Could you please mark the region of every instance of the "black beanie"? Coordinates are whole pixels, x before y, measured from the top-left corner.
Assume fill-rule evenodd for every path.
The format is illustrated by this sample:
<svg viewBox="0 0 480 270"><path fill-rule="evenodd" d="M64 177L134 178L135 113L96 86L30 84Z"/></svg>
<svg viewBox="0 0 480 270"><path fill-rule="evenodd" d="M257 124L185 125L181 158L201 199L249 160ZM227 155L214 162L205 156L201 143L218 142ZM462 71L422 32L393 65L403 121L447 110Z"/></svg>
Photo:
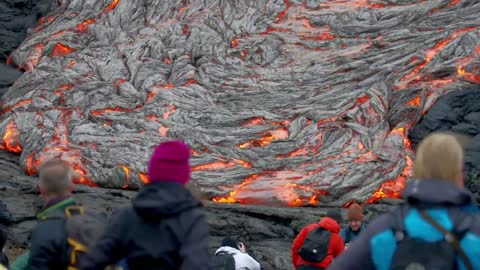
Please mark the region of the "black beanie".
<svg viewBox="0 0 480 270"><path fill-rule="evenodd" d="M326 217L332 218L340 224L341 223L343 219L342 218L341 211L338 209L329 209L326 214Z"/></svg>
<svg viewBox="0 0 480 270"><path fill-rule="evenodd" d="M222 240L221 245L223 247L231 247L237 249L239 248L238 245L237 241L230 237L226 237Z"/></svg>

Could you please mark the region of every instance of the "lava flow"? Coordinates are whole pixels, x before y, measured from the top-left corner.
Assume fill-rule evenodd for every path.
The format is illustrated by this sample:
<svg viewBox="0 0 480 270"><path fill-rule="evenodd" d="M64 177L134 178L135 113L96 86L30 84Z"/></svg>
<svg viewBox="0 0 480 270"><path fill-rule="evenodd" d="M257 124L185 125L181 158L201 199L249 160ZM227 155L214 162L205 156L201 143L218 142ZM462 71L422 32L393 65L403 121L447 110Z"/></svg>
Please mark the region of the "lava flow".
<svg viewBox="0 0 480 270"><path fill-rule="evenodd" d="M302 1L240 0L225 1L220 6L216 0L194 1L146 1L89 0L88 10L83 0L69 0L43 17L23 42L8 58L8 63L26 72L9 89L2 100L0 119L0 148L19 154L28 174L35 174L39 164L48 158L62 158L71 163L78 175L77 183L118 188L135 188L149 181L146 173L150 151L159 143L172 139L182 139L192 147L192 182L218 203L266 204L297 206L325 204L343 206L354 200L371 204L385 198L398 198L410 177L414 153L410 143L411 131L441 96L480 83L480 16L480 3L459 0L443 1L397 1L381 0ZM398 18L409 18L399 24Z"/></svg>

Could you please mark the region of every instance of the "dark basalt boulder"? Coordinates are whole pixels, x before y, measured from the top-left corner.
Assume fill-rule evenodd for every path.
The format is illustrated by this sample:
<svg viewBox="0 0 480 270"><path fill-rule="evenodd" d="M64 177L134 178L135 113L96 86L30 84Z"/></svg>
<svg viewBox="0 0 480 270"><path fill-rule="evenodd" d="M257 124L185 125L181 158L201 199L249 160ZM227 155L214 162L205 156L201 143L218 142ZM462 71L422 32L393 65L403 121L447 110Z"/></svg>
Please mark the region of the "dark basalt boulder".
<svg viewBox="0 0 480 270"><path fill-rule="evenodd" d="M480 84L470 88L448 94L439 98L429 111L425 114L420 122L410 130L409 137L414 147L424 138L429 134L435 131L442 131L465 135L468 137L465 143L465 182L467 187L478 196L480 184Z"/></svg>

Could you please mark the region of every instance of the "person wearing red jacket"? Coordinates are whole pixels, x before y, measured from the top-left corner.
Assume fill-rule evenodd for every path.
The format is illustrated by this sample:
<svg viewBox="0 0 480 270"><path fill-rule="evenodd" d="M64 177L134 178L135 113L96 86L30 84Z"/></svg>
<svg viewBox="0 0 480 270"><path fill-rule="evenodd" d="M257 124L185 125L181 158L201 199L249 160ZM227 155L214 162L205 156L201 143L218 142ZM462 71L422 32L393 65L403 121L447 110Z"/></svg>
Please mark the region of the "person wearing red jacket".
<svg viewBox="0 0 480 270"><path fill-rule="evenodd" d="M292 262L296 270L319 269L326 269L333 261L337 257L344 251L344 241L340 234L341 229L339 224L341 223L342 218L339 210L329 210L324 218L323 218L317 223L311 224L302 229L293 242L292 249ZM309 262L302 258L298 253L309 233L319 227L321 227L331 233L327 255L321 262Z"/></svg>

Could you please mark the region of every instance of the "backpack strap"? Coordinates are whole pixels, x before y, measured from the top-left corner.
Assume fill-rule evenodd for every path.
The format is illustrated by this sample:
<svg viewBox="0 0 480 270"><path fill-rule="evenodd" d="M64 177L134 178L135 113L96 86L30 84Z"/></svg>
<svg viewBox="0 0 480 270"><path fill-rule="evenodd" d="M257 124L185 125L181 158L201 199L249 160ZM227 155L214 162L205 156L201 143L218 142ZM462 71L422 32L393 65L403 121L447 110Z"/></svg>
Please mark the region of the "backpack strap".
<svg viewBox="0 0 480 270"><path fill-rule="evenodd" d="M462 248L458 239L455 235L454 233L450 232L441 225L436 221L423 209L418 209L418 211L422 217L423 218L430 224L443 234L445 236L445 240L452 245L461 258L465 265L468 270L474 270L474 268L468 257Z"/></svg>
<svg viewBox="0 0 480 270"><path fill-rule="evenodd" d="M68 229L67 232L67 241L70 246L71 246L70 261L70 265L69 265L67 270L78 270L78 268L74 266L77 265L77 253L81 252L83 253L87 252L87 246L86 246L82 243L76 240L70 235L68 235ZM72 205L74 206L70 206L65 209L65 216L67 220L73 217L74 216L84 215L85 213L85 209L83 206L77 205Z"/></svg>
<svg viewBox="0 0 480 270"><path fill-rule="evenodd" d="M73 205L75 206L70 206L65 209L65 214L67 218L68 219L72 217L72 216L79 215L84 215L85 213L85 209L83 206L77 205Z"/></svg>
<svg viewBox="0 0 480 270"><path fill-rule="evenodd" d="M398 211L392 211L392 221L393 219L392 228L393 232L397 242L404 240L407 236L407 233L405 229L404 223L404 219L407 213L410 209L407 205L402 205L397 208Z"/></svg>

